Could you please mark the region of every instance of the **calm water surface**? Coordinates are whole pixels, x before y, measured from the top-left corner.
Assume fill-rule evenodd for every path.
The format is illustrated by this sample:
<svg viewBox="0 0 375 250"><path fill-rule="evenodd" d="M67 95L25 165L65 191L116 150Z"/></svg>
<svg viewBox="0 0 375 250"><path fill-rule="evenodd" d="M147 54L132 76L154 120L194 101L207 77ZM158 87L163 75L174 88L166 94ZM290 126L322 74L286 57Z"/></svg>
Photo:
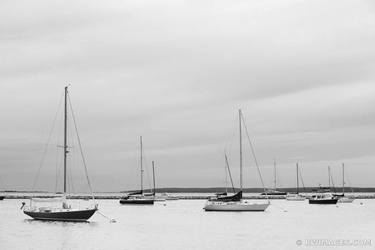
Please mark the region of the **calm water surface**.
<svg viewBox="0 0 375 250"><path fill-rule="evenodd" d="M19 210L22 200L5 200L0 202L0 249L154 249L271 249L375 249L375 200L357 200L352 204L340 204L336 206L309 205L308 202L290 202L283 200L272 200L269 209L263 213L231 213L203 212L204 200L188 200L168 201L164 203L157 203L153 206L128 206L120 205L117 200L98 200L100 210L103 214L116 219L117 223L111 223L99 214L95 214L88 223L50 222L35 221L30 219ZM305 241L311 239L347 240L368 239L372 240L372 245L363 247L346 246L326 247L313 247L305 245ZM296 244L298 240L302 241L301 245Z"/></svg>

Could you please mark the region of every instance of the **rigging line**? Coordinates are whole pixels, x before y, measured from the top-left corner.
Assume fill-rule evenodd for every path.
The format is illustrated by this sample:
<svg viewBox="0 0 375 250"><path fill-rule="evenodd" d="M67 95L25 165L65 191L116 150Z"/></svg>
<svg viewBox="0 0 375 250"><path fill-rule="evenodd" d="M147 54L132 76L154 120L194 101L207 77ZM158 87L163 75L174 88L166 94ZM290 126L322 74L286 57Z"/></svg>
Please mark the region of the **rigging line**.
<svg viewBox="0 0 375 250"><path fill-rule="evenodd" d="M225 180L224 178L225 188L225 193L228 193L228 174L226 162L223 163L225 163L224 170L224 174L225 176L224 175ZM225 151L224 149L224 153L225 155Z"/></svg>
<svg viewBox="0 0 375 250"><path fill-rule="evenodd" d="M301 180L301 181L304 191L306 191L306 190L303 179L301 171L299 171L299 176Z"/></svg>
<svg viewBox="0 0 375 250"><path fill-rule="evenodd" d="M57 173L57 179L56 183L55 192L59 191L58 190L58 184L60 183L59 181L61 174L62 170L61 172L62 168L62 159L60 158L58 165L58 169L59 169Z"/></svg>
<svg viewBox="0 0 375 250"><path fill-rule="evenodd" d="M59 168L58 169L59 165L59 149L60 148L56 147L56 151L55 168L55 193L57 192L58 179L59 171L58 172Z"/></svg>
<svg viewBox="0 0 375 250"><path fill-rule="evenodd" d="M143 171L146 172L146 176L149 187L151 187L151 183L148 168L149 170L148 165L145 152L143 147L142 149L142 154L144 161L144 167ZM144 146L144 143L143 144Z"/></svg>
<svg viewBox="0 0 375 250"><path fill-rule="evenodd" d="M44 146L44 150L42 156L41 162L40 163L33 183L32 190L34 190L36 184L40 174L40 171L45 161L45 158L48 150L49 142L51 139L52 135L55 125L62 102L64 94L65 93L62 93L57 110L55 116L53 120L52 126L49 132L48 138L46 143Z"/></svg>
<svg viewBox="0 0 375 250"><path fill-rule="evenodd" d="M230 179L233 191L233 193L236 193L235 190L232 178L230 169L227 155L225 152L225 159L226 165Z"/></svg>
<svg viewBox="0 0 375 250"><path fill-rule="evenodd" d="M110 218L102 213L98 210L96 212L103 216L104 218L108 219L110 223L114 223L117 221L113 218Z"/></svg>
<svg viewBox="0 0 375 250"><path fill-rule="evenodd" d="M81 156L82 157L82 161L84 166L86 178L88 183L89 187L93 200L95 200L93 191L90 180L88 174L88 170L86 165L86 161L83 152L81 142L79 135L75 118L74 112L72 106L72 105L69 93L68 96L69 104L72 116L75 129L75 130L77 137L79 147Z"/></svg>
<svg viewBox="0 0 375 250"><path fill-rule="evenodd" d="M333 191L336 192L335 187L335 186L332 175L330 173L330 178L332 183Z"/></svg>
<svg viewBox="0 0 375 250"><path fill-rule="evenodd" d="M228 135L226 142L224 146L224 151L227 152L229 151L230 152L235 141L237 137L236 138L236 133L235 131L234 133L235 129L233 129L231 135ZM236 116L236 120L237 122L237 118Z"/></svg>
<svg viewBox="0 0 375 250"><path fill-rule="evenodd" d="M266 191L264 183L261 172L259 166L258 161L256 157L254 148L249 135L245 120L243 115L241 111L241 116L245 130L249 144L250 144L251 151L255 164L257 168L258 173L263 187L264 192L269 203L269 198Z"/></svg>
<svg viewBox="0 0 375 250"><path fill-rule="evenodd" d="M70 170L68 173L68 179L69 177L71 191L68 193L73 194L75 193L75 191L74 186L72 178L72 174Z"/></svg>
<svg viewBox="0 0 375 250"><path fill-rule="evenodd" d="M56 166L56 174L57 174L55 182L55 192L57 192L59 187L61 170L63 169L62 166L63 157L59 157L63 154L59 155L64 151L60 151L60 150L62 143L58 143L64 139L62 139L63 135L60 133L56 133L55 139L56 143L56 162L55 160ZM56 127L56 131L62 131L62 121L61 124L58 120Z"/></svg>
<svg viewBox="0 0 375 250"><path fill-rule="evenodd" d="M74 161L71 156L70 159L70 164L68 164L67 174L68 178L69 194L75 193L73 180L72 177L72 170L71 172L72 166L72 162Z"/></svg>

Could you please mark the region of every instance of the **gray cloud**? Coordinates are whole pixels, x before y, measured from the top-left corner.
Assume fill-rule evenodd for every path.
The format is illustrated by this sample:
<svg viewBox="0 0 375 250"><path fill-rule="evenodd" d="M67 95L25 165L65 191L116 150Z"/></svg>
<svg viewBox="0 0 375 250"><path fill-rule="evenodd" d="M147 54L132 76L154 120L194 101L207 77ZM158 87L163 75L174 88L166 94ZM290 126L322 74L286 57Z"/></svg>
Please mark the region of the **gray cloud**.
<svg viewBox="0 0 375 250"><path fill-rule="evenodd" d="M306 165L306 181L313 185L324 181L319 179L327 164L338 164L344 160L353 164L353 185L373 185L370 177L374 143L374 82L375 49L374 4L370 1L268 1L258 2L236 1L157 1L132 2L111 0L107 1L78 1L24 2L1 1L0 6L0 78L1 148L0 175L5 176L10 189L30 187L43 151L43 147L64 86L71 83L71 96L96 190L116 190L138 187L138 135L144 135L147 158L158 161L158 183L162 186L217 186L223 183L222 156L225 145L230 145L233 170L237 175L236 108L243 107L268 183L270 185L272 159L277 157L284 185L293 185L294 162L298 159ZM54 183L45 179L53 179L55 167L43 166L45 187L52 188ZM255 170L248 167L247 186L260 185ZM56 131L61 131L61 124L56 127ZM246 155L249 165L252 160Z"/></svg>

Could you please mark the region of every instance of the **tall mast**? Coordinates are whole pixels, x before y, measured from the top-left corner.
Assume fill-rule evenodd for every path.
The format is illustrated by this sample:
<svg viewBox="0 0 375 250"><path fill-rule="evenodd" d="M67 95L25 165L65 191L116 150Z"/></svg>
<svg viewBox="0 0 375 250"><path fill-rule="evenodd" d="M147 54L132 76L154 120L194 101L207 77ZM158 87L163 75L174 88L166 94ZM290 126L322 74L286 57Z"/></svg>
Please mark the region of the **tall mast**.
<svg viewBox="0 0 375 250"><path fill-rule="evenodd" d="M299 172L298 163L296 163L296 169L297 177L296 175L297 179L296 178L297 181L297 195L299 192Z"/></svg>
<svg viewBox="0 0 375 250"><path fill-rule="evenodd" d="M64 108L64 147L63 145L64 151L64 191L63 189L65 195L66 192L66 184L67 164L67 152L68 154L67 147L67 102L68 86L65 87L64 96L65 101Z"/></svg>
<svg viewBox="0 0 375 250"><path fill-rule="evenodd" d="M328 186L330 190L331 184L331 177L330 170L330 166L328 166Z"/></svg>
<svg viewBox="0 0 375 250"><path fill-rule="evenodd" d="M345 179L344 175L345 177L344 167L344 163L342 163L342 184L343 192L342 190L344 196L345 190Z"/></svg>
<svg viewBox="0 0 375 250"><path fill-rule="evenodd" d="M239 135L240 151L240 190L242 191L243 186L242 175L243 177L242 168L242 125L241 118L242 120L241 115L242 117L241 109L239 109Z"/></svg>
<svg viewBox="0 0 375 250"><path fill-rule="evenodd" d="M225 172L225 193L229 192L228 191L228 187L227 189L228 183L228 178L227 165L225 161L225 170L224 168ZM224 159L226 160L226 153Z"/></svg>
<svg viewBox="0 0 375 250"><path fill-rule="evenodd" d="M275 192L277 190L277 186L276 171L276 161L274 158L274 188Z"/></svg>
<svg viewBox="0 0 375 250"><path fill-rule="evenodd" d="M140 136L140 160L141 176L141 192L143 195L143 149L142 140L142 136Z"/></svg>
<svg viewBox="0 0 375 250"><path fill-rule="evenodd" d="M153 160L152 162L153 176L153 194L155 197L156 191L155 176L154 162Z"/></svg>

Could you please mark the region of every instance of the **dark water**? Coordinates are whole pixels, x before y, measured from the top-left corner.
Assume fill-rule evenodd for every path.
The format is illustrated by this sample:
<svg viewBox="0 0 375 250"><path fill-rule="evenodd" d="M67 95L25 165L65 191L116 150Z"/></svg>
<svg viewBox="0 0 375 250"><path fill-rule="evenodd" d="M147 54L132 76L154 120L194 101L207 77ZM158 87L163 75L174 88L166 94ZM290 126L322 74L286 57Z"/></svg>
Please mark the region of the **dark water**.
<svg viewBox="0 0 375 250"><path fill-rule="evenodd" d="M35 221L30 219L19 209L22 200L5 200L0 202L0 249L174 249L291 249L375 249L375 242L362 246L328 246L321 247L308 245L309 240L319 239L338 240L347 240L346 245L357 240L370 240L375 241L375 200L357 200L352 204L342 204L330 206L310 205L306 202L290 202L283 200L272 200L269 209L263 213L231 213L203 212L204 200L188 200L168 201L164 203L158 203L153 206L120 206L117 200L99 200L99 208L103 214L116 219L117 223L111 223L105 218L99 214L95 214L88 223L48 222Z"/></svg>

